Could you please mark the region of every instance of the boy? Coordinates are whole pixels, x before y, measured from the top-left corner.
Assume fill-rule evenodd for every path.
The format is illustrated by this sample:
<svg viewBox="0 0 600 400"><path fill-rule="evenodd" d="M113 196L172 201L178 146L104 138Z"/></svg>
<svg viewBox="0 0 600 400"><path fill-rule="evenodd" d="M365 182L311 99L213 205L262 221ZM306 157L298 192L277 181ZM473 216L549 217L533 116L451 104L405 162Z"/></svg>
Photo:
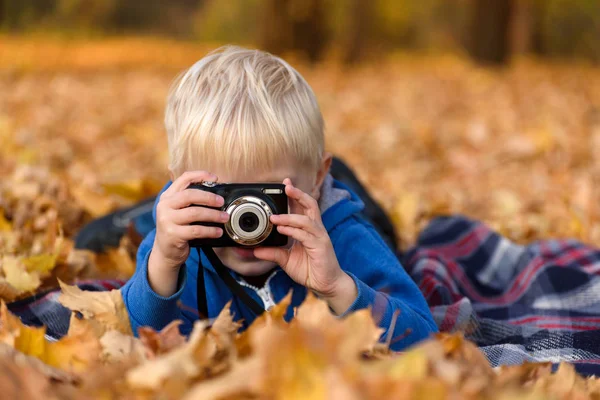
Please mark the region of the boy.
<svg viewBox="0 0 600 400"><path fill-rule="evenodd" d="M290 214L272 215L271 221L280 233L289 236L291 244L284 248L215 248L214 252L250 297L266 308L273 306L293 288L292 302L287 315L288 321L309 290L326 301L335 314L341 316L365 307L372 307L387 338L394 313L399 312L392 336L392 350L398 350L427 337L437 329L422 294L372 226L358 216L363 205L354 193L331 177L329 170L332 158L324 149L323 121L314 93L299 73L284 61L267 53L234 47L225 47L206 56L185 72L172 87L166 106L165 119L169 147L171 180L161 191L153 212L157 227L147 235L139 247L136 272L121 290L136 336L138 327L145 325L160 329L175 319L185 321L180 330L187 335L198 317L197 284L199 275L204 287L208 317L213 319L231 299L234 318L241 321L245 329L256 317L220 278L204 253L189 250L189 240L217 238L224 234L220 228L190 224L197 221L223 223L230 217L227 213L209 208L223 206L223 198L207 191L187 189L190 184L204 181L233 182L283 182L290 204ZM187 207L193 204L208 207Z"/></svg>

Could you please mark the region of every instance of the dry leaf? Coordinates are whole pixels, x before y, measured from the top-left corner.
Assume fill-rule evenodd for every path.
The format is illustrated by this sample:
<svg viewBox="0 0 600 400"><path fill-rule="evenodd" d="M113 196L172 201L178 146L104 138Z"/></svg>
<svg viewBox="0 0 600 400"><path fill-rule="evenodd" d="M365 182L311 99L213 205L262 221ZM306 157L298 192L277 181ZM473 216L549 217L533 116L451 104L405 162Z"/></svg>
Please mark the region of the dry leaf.
<svg viewBox="0 0 600 400"><path fill-rule="evenodd" d="M45 352L41 359L49 365L57 367L67 371L82 373L89 370L89 368L94 367L100 360L101 347L96 335L90 330L78 333L78 335L72 336L68 335L56 342L47 342Z"/></svg>
<svg viewBox="0 0 600 400"><path fill-rule="evenodd" d="M115 202L99 193L93 192L87 188L82 186L76 186L71 189L71 193L78 203L82 207L91 215L97 218L105 215L111 211L115 206Z"/></svg>
<svg viewBox="0 0 600 400"><path fill-rule="evenodd" d="M3 399L43 400L59 399L51 391L50 383L48 377L34 367L21 361L17 363L13 357L0 357L0 369L2 372L0 375L0 392Z"/></svg>
<svg viewBox="0 0 600 400"><path fill-rule="evenodd" d="M69 336L76 336L83 333L84 334L89 331L93 333L95 337L99 339L103 336L107 329L97 321L93 319L86 319L79 317L76 312L72 312L69 323L69 328L67 334Z"/></svg>
<svg viewBox="0 0 600 400"><path fill-rule="evenodd" d="M152 358L158 355L167 353L172 350L184 344L186 339L180 332L179 327L183 321L176 320L169 324L159 332L154 331L151 327L139 327L139 335L141 342L146 348Z"/></svg>
<svg viewBox="0 0 600 400"><path fill-rule="evenodd" d="M409 379L423 379L429 374L429 361L425 352L421 348L416 348L405 353L400 357L396 358L391 364L387 373L390 376L394 378Z"/></svg>
<svg viewBox="0 0 600 400"><path fill-rule="evenodd" d="M112 363L124 362L131 359L133 363L142 363L146 358L146 349L140 340L131 336L122 333L118 331L111 330L106 332L101 338L100 341L102 348L102 356L103 360Z"/></svg>
<svg viewBox="0 0 600 400"><path fill-rule="evenodd" d="M216 400L230 397L235 398L236 395L258 393L259 389L261 362L258 358L249 358L234 364L228 373L209 380L203 381L194 386L192 386L186 395L182 400L192 400L201 398L205 400Z"/></svg>
<svg viewBox="0 0 600 400"><path fill-rule="evenodd" d="M207 330L208 322L204 320L197 321L194 325L190 338L185 344L166 354L157 357L129 372L127 376L128 383L133 387L147 389L155 389L168 380L177 381L186 381L198 378L201 374L208 375L216 374L228 368L235 355L233 344L233 339L240 324L234 322L228 304L218 316L211 328Z"/></svg>
<svg viewBox="0 0 600 400"><path fill-rule="evenodd" d="M6 219L4 215L4 212L1 207L0 210L0 231L10 232L12 229L12 224Z"/></svg>
<svg viewBox="0 0 600 400"><path fill-rule="evenodd" d="M205 340L207 333L206 328L208 324L199 321L195 323L192 333L188 342L167 354L161 355L127 372L127 381L130 386L134 388L141 389L155 390L165 383L166 380L171 379L188 381L196 377L201 373L201 367L195 357L195 353L199 351L204 346L212 344Z"/></svg>
<svg viewBox="0 0 600 400"><path fill-rule="evenodd" d="M131 179L133 180L111 183L103 183L102 188L104 189L105 193L118 195L131 201L136 202L155 195L162 187L162 184L156 181L152 181L145 179Z"/></svg>
<svg viewBox="0 0 600 400"><path fill-rule="evenodd" d="M134 261L127 252L125 248L121 247L117 249L107 249L108 256L113 266L112 270L121 272L121 276L125 278L131 277L135 271L136 266Z"/></svg>
<svg viewBox="0 0 600 400"><path fill-rule="evenodd" d="M371 314L370 310L366 309L361 310L350 315L343 319L340 319L332 314L326 302L318 299L309 291L305 300L297 310L296 316L291 325L297 324L307 331L315 330L319 330L324 326L328 326L325 336L328 336L334 346L339 357L343 359L347 358L350 360L358 358L362 353L367 352L373 349L384 330L376 326Z"/></svg>
<svg viewBox="0 0 600 400"><path fill-rule="evenodd" d="M269 310L265 312L255 319L251 326L237 337L236 342L237 353L240 358L244 358L251 354L252 350L251 345L251 339L255 331L261 329L265 324L270 323L280 324L285 323L284 318L291 303L292 295L291 290L282 300Z"/></svg>
<svg viewBox="0 0 600 400"><path fill-rule="evenodd" d="M54 380L60 382L73 384L79 382L76 376L63 370L52 367L46 364L38 358L27 355L4 343L0 343L0 359L8 361L18 366L30 368L35 370L46 377Z"/></svg>
<svg viewBox="0 0 600 400"><path fill-rule="evenodd" d="M83 291L76 286L71 286L64 283L60 282L62 292L58 299L60 303L71 310L80 312L85 319L92 319L99 324L105 331L112 330L116 330L122 333L132 335L131 326L125 306L123 302L120 290L115 290L103 292L99 292Z"/></svg>
<svg viewBox="0 0 600 400"><path fill-rule="evenodd" d="M11 302L17 298L20 293L19 291L7 282L4 278L0 277L0 299L5 301L7 302Z"/></svg>
<svg viewBox="0 0 600 400"><path fill-rule="evenodd" d="M328 347L331 343L324 336L324 331L304 330L301 324L290 325L288 329L284 329L280 326L269 324L254 333L252 342L255 349L254 357L261 357L263 368L259 389L261 394L267 397L276 398L285 397L291 399L300 399L307 398L324 399L327 392L327 383L325 377L325 373L335 359L335 350L331 351Z"/></svg>

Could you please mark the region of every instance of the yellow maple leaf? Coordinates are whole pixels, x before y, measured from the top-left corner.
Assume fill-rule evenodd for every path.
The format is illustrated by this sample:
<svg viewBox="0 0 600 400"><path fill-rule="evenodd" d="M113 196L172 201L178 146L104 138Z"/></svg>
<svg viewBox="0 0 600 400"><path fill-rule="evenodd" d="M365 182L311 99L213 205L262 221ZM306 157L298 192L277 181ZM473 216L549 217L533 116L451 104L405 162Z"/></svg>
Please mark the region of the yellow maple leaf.
<svg viewBox="0 0 600 400"><path fill-rule="evenodd" d="M13 347L24 354L35 357L49 365L71 372L82 372L99 360L100 352L100 343L91 331L80 331L77 336L68 336L56 342L50 342L45 339L46 327L30 327L22 324L20 320L9 311L3 300L0 307L0 341Z"/></svg>
<svg viewBox="0 0 600 400"><path fill-rule="evenodd" d="M22 263L17 257L4 255L2 258L2 269L6 278L6 280L9 284L20 292L32 292L40 286L41 282L39 274L36 272L28 272Z"/></svg>
<svg viewBox="0 0 600 400"><path fill-rule="evenodd" d="M15 338L14 347L25 354L36 357L43 360L46 347L46 341L45 336L46 330L43 326L39 328L35 327L31 327L21 326L18 334Z"/></svg>
<svg viewBox="0 0 600 400"><path fill-rule="evenodd" d="M21 260L22 264L26 267L27 272L37 272L41 274L46 274L50 272L55 267L58 258L58 254L41 254L37 255L28 257Z"/></svg>

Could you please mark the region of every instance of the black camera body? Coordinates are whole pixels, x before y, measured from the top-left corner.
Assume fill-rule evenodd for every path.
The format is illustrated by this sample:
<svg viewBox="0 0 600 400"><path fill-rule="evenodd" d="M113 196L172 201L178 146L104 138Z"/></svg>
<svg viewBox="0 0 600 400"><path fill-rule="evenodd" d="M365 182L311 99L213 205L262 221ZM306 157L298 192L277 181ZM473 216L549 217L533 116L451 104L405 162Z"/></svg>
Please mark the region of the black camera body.
<svg viewBox="0 0 600 400"><path fill-rule="evenodd" d="M259 183L224 183L204 182L190 185L187 189L197 189L212 192L224 198L224 204L220 207L213 207L201 206L227 212L230 216L229 221L224 224L208 222L194 222L195 225L214 226L223 228L223 235L216 239L196 239L189 242L191 247L254 247L259 246L280 247L288 244L288 237L279 233L274 225L270 221L270 216L274 214L285 214L289 213L288 197L285 193L285 185L281 184Z"/></svg>

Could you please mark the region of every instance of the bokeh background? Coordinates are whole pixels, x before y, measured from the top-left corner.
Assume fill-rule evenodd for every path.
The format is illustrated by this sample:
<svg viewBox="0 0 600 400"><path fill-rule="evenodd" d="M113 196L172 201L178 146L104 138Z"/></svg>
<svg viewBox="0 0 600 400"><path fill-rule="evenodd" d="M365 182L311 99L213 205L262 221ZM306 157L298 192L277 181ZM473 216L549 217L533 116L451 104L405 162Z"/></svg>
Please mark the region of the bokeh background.
<svg viewBox="0 0 600 400"><path fill-rule="evenodd" d="M454 213L481 219L512 239L523 243L546 237L570 237L596 244L600 242L600 160L600 0L220 0L0 0L0 232L0 251L21 257L44 254L61 234L68 241L85 222L155 194L167 178L166 139L163 126L163 111L168 87L177 74L219 45L236 44L266 50L284 57L304 75L317 94L325 118L328 149L346 160L394 219L403 249L411 245L426 222L435 215ZM136 247L125 246L90 273L129 276Z"/></svg>
<svg viewBox="0 0 600 400"><path fill-rule="evenodd" d="M98 38L109 35L153 35L197 42L233 42L254 45L275 53L296 51L311 61L327 58L333 50L347 63L376 58L398 49L426 52L448 51L469 54L479 61L505 63L517 54L528 54L546 58L579 58L600 62L600 3L596 0L427 0L417 2L406 0L224 0L146 0L1 0L0 5L0 21L6 33L31 33L47 36Z"/></svg>

